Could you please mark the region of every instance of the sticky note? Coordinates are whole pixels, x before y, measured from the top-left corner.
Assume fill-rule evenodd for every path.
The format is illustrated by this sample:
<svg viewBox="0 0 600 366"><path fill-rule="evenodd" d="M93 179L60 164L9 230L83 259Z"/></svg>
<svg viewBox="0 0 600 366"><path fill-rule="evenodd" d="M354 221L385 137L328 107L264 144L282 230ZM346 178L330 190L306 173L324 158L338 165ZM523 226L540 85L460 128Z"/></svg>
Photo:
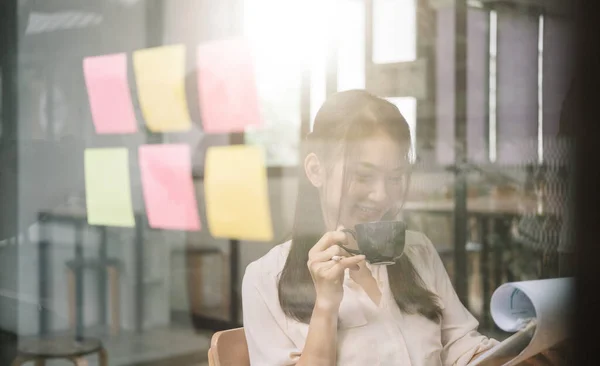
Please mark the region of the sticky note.
<svg viewBox="0 0 600 366"><path fill-rule="evenodd" d="M143 145L139 147L139 162L141 174L144 200L150 227L160 229L196 231L200 229L200 222L198 212L198 208L192 176L190 150L188 145L182 144L173 144L171 145Z"/></svg>
<svg viewBox="0 0 600 366"><path fill-rule="evenodd" d="M131 195L129 167L128 152L127 148L99 148L95 149L86 149L84 153L86 201L88 224L93 225L131 227L135 226Z"/></svg>
<svg viewBox="0 0 600 366"><path fill-rule="evenodd" d="M148 129L153 132L180 132L190 130L191 124L186 98L185 85L185 47L181 44L140 50L133 52L133 59L139 104Z"/></svg>
<svg viewBox="0 0 600 366"><path fill-rule="evenodd" d="M241 132L245 131L246 126L261 126L262 122L260 114L254 64L248 44L244 40L233 39L229 40L215 41L200 45L197 50L198 88L199 102L203 126L205 133L220 133Z"/></svg>
<svg viewBox="0 0 600 366"><path fill-rule="evenodd" d="M92 117L96 133L101 134L123 134L137 132L137 123L133 107L128 83L127 70L127 59L124 53L91 57L83 59L83 68Z"/></svg>
<svg viewBox="0 0 600 366"><path fill-rule="evenodd" d="M268 196L267 178L264 153L260 147L240 145L236 146L228 146L212 147L207 150L205 170L205 193L207 220L212 237L229 238L244 240L269 241L273 238L271 217Z"/></svg>

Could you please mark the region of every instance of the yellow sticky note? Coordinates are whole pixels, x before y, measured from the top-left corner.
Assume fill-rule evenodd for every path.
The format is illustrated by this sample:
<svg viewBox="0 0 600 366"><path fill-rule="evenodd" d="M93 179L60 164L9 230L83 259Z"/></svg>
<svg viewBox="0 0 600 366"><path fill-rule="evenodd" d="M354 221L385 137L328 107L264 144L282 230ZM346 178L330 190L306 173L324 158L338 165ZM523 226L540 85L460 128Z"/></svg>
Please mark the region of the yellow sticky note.
<svg viewBox="0 0 600 366"><path fill-rule="evenodd" d="M185 45L172 45L140 50L133 52L133 63L140 106L148 128L153 132L177 132L186 131L191 128L191 121L188 110L185 87Z"/></svg>
<svg viewBox="0 0 600 366"><path fill-rule="evenodd" d="M135 223L132 205L130 182L128 152L127 148L98 148L96 149L86 149L84 158L87 216L89 225L119 226L124 227L134 227Z"/></svg>
<svg viewBox="0 0 600 366"><path fill-rule="evenodd" d="M212 147L207 150L205 169L205 195L207 218L210 232L214 237L261 241L270 241L273 237L271 217L269 203L264 153L260 147L238 145L240 146L230 146Z"/></svg>

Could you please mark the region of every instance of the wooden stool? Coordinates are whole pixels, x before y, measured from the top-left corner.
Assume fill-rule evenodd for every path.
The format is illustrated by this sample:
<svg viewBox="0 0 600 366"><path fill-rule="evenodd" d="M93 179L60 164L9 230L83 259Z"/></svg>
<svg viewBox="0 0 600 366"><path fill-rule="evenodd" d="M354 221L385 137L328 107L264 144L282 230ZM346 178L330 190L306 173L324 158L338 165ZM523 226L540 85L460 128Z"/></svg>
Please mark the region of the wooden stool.
<svg viewBox="0 0 600 366"><path fill-rule="evenodd" d="M78 310L76 297L84 295L76 293L76 274L78 269L96 269L98 272L106 270L108 275L109 285L110 312L111 316L110 326L112 334L117 334L120 330L120 294L119 274L120 262L116 259L110 259L106 260L73 260L66 262L67 269L69 316L69 324L71 329L75 331L77 324L77 315ZM101 304L101 310L105 305Z"/></svg>
<svg viewBox="0 0 600 366"><path fill-rule="evenodd" d="M53 359L65 359L77 366L87 366L88 362L84 357L91 354L97 353L99 358L99 366L108 366L107 353L99 339L88 338L78 341L73 338L50 338L46 339L38 339L24 342L19 348L17 358L13 361L12 366L19 366L31 361L37 366L44 366L46 360Z"/></svg>

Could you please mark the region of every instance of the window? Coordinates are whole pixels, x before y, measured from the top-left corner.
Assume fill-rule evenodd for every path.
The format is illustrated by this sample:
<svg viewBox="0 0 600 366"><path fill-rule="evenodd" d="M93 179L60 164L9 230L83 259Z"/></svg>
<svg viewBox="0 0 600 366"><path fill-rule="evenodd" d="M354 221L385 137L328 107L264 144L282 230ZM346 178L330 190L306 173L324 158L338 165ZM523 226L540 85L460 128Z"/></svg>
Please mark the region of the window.
<svg viewBox="0 0 600 366"><path fill-rule="evenodd" d="M312 46L311 42L303 43L302 34L298 32L299 10L288 4L271 0L244 0L244 35L249 41L254 52L259 100L264 126L259 129L247 129L246 134L247 144L257 144L265 147L268 166L288 166L297 165L300 124L300 79L305 60L306 47Z"/></svg>
<svg viewBox="0 0 600 366"><path fill-rule="evenodd" d="M339 32L338 69L338 90L361 89L365 87L365 7L363 1L350 0L346 0L341 3Z"/></svg>
<svg viewBox="0 0 600 366"><path fill-rule="evenodd" d="M385 63L414 61L416 58L416 9L415 0L374 0L373 5L373 62L378 63Z"/></svg>
<svg viewBox="0 0 600 366"><path fill-rule="evenodd" d="M408 123L411 135L411 157L410 155L411 162L414 162L416 158L416 142L417 134L416 117L417 103L416 98L412 97L395 97L393 98L387 98L387 100L396 105Z"/></svg>

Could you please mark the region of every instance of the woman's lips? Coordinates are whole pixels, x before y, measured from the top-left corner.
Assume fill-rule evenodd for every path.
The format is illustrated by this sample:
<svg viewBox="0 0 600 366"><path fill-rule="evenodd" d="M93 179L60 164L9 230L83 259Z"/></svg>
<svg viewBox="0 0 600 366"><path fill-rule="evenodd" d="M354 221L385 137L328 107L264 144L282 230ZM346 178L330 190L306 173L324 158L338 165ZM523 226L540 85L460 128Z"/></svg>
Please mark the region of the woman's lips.
<svg viewBox="0 0 600 366"><path fill-rule="evenodd" d="M383 210L382 210L378 208L373 208L366 206L357 205L357 212L359 217L364 220L369 220L374 221L380 219L382 215Z"/></svg>

